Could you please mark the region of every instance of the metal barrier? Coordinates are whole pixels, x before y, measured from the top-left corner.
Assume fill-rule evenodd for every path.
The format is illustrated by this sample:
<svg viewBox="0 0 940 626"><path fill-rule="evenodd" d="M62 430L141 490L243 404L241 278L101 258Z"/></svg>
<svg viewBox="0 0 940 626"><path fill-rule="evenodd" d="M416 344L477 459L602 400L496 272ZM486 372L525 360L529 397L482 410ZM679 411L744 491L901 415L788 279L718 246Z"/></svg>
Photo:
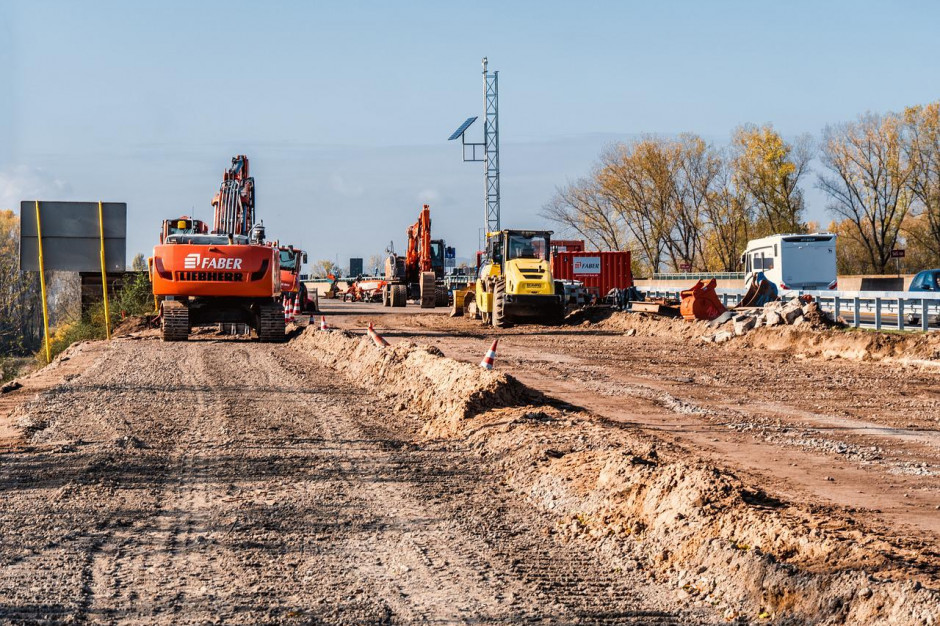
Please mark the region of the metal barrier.
<svg viewBox="0 0 940 626"><path fill-rule="evenodd" d="M877 330L888 329L904 331L918 330L923 331L940 330L940 293L884 291L806 291L790 290L780 292L780 299L784 300L804 295L812 296L822 310L836 317L843 317L852 327L871 326ZM742 289L715 289L716 293L726 307L731 308L739 304L746 291ZM681 290L637 287L648 298L659 298L680 299Z"/></svg>
<svg viewBox="0 0 940 626"><path fill-rule="evenodd" d="M670 272L668 273L652 273L652 280L681 280L685 281L690 280L708 280L713 278L719 280L741 280L745 279L745 272Z"/></svg>

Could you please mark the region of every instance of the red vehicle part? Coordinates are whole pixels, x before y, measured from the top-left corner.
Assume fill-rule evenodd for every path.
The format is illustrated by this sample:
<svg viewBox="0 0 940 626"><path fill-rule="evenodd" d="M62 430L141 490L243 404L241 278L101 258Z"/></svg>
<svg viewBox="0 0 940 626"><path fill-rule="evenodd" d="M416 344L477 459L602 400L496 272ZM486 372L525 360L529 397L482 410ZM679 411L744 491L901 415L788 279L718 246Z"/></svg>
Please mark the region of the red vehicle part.
<svg viewBox="0 0 940 626"><path fill-rule="evenodd" d="M631 266L631 253L627 251L603 252L557 252L552 257L552 274L555 280L575 280L583 282L587 289L599 296L605 296L612 288L625 289L633 286ZM553 248L556 242L552 241Z"/></svg>
<svg viewBox="0 0 940 626"><path fill-rule="evenodd" d="M552 239L551 246L553 254L564 252L581 252L585 251L585 244L584 240L562 240Z"/></svg>
<svg viewBox="0 0 940 626"><path fill-rule="evenodd" d="M258 298L273 298L280 295L278 256L275 249L266 246L250 245L216 245L162 244L155 246L152 271L153 293L158 296L170 296L187 297L192 296Z"/></svg>
<svg viewBox="0 0 940 626"><path fill-rule="evenodd" d="M714 278L707 282L700 279L692 288L681 292L681 298L680 311L684 319L689 321L700 320L705 320L709 321L716 318L726 311L726 309L716 294L715 289L717 282Z"/></svg>

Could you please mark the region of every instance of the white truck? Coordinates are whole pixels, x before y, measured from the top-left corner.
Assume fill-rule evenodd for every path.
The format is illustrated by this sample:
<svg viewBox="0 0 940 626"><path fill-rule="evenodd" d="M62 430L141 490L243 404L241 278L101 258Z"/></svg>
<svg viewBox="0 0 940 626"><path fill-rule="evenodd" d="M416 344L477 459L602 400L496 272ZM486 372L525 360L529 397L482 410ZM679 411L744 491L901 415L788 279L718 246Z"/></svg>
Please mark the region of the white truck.
<svg viewBox="0 0 940 626"><path fill-rule="evenodd" d="M776 284L781 290L824 290L837 288L836 250L836 234L828 233L813 233L809 234L788 234L774 235L749 241L746 250L742 255L741 261L745 269L745 284L750 284L753 275L762 271L767 279Z"/></svg>

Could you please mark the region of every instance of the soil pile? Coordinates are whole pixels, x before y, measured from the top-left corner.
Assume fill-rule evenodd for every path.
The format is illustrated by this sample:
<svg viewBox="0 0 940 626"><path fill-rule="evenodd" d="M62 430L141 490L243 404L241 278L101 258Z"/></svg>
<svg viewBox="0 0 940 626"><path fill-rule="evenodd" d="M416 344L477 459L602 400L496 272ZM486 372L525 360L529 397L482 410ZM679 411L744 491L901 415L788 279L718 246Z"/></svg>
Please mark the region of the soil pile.
<svg viewBox="0 0 940 626"><path fill-rule="evenodd" d="M783 623L866 623L923 624L940 623L940 580L922 546L899 545L868 531L846 511L813 509L773 498L728 472L695 459L695 454L580 411L553 405L509 376L443 357L437 348L404 343L378 350L368 338L307 330L291 344L397 403L397 408L423 413L425 435L451 437L457 445L468 445L498 467L506 484L542 509L556 515L556 525L548 532L595 542L598 549L632 570L643 569L655 580L675 585L681 597L720 606L727 619L770 619ZM700 324L641 315L615 314L600 324L647 332L674 333L688 340L701 333ZM793 327L766 330L798 332Z"/></svg>
<svg viewBox="0 0 940 626"><path fill-rule="evenodd" d="M117 325L112 331L112 336L121 336L148 330L152 327L150 317L146 316L128 316Z"/></svg>
<svg viewBox="0 0 940 626"><path fill-rule="evenodd" d="M537 399L538 395L507 374L487 370L447 358L436 347L404 342L380 350L369 337L357 337L345 332L324 332L310 326L290 344L305 351L321 362L342 372L357 383L365 386L392 400L391 405L400 410L409 410L429 417L424 434L441 435L454 432L460 422L493 408L524 405Z"/></svg>
<svg viewBox="0 0 940 626"><path fill-rule="evenodd" d="M864 623L925 624L940 619L940 595L935 588L939 580L919 550L874 538L844 513L806 510L748 486L732 474L705 463L689 461L689 451L674 449L584 416L554 410L512 409L492 412L483 418L493 428L480 427L467 435L471 443L501 464L508 483L527 495L533 502L559 516L553 532L596 542L600 550L620 556L626 567L648 569L654 579L675 585L681 596L722 607L726 618L765 618L787 623Z"/></svg>
<svg viewBox="0 0 940 626"><path fill-rule="evenodd" d="M737 338L732 331L727 331L729 341L720 347L713 342L703 344L720 349L734 349L751 348L762 350L784 351L804 357L839 358L857 361L893 361L918 365L940 366L940 333L890 333L848 328L821 312L811 303L797 325L756 326ZM644 313L615 312L595 325L599 329L641 336L673 338L679 341L702 343L702 335L713 336L715 331L708 322L666 318Z"/></svg>

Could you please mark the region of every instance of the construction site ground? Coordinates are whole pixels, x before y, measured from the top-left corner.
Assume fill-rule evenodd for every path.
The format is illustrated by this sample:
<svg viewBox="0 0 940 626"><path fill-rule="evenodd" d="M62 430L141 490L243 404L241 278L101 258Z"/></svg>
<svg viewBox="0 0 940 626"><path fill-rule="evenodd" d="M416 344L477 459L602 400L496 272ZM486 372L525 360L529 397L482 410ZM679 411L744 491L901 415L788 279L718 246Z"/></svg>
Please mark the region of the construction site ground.
<svg viewBox="0 0 940 626"><path fill-rule="evenodd" d="M915 360L859 353L857 337L847 333L844 359L813 348L815 340L774 329L719 345L702 343L685 323L620 313L575 316L562 326L526 325L497 330L434 310L320 300L332 333L297 327L283 346L202 332L186 343L162 343L156 331L130 326L113 341L78 344L0 399L0 620L124 623L609 623L613 624L864 623L934 624L940 622L940 375L933 344L917 344ZM499 339L495 376L475 367L495 337ZM363 338L369 321L393 345L383 352Z"/></svg>

